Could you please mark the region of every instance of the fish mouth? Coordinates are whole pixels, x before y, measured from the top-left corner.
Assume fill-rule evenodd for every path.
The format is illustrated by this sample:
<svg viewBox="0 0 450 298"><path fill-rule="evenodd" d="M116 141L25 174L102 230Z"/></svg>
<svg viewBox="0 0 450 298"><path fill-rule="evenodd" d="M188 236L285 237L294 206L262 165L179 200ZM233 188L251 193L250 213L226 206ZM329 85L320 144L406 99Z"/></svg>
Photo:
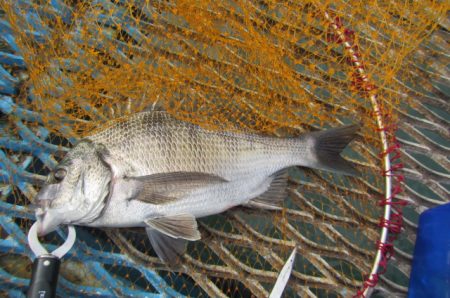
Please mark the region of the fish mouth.
<svg viewBox="0 0 450 298"><path fill-rule="evenodd" d="M62 225L62 222L56 214L50 210L45 210L39 207L36 211L36 216L38 224L37 232L39 236L44 236L56 230L61 223Z"/></svg>

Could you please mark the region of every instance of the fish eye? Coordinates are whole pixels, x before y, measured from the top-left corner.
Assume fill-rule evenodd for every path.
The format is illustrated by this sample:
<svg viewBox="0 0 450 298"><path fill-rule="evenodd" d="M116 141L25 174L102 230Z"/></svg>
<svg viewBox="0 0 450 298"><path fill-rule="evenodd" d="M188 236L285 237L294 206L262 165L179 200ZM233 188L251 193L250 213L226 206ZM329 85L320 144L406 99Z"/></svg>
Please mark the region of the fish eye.
<svg viewBox="0 0 450 298"><path fill-rule="evenodd" d="M53 175L56 181L59 182L63 180L67 173L66 169L60 168L56 170Z"/></svg>

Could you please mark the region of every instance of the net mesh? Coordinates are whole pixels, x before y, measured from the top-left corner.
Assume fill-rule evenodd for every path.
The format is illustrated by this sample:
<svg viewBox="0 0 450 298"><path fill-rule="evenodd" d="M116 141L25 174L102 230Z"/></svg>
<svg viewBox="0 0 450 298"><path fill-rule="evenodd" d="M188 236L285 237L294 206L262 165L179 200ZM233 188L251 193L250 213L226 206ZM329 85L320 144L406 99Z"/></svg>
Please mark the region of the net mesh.
<svg viewBox="0 0 450 298"><path fill-rule="evenodd" d="M2 251L0 274L10 294L27 287L31 263L25 235L33 221L29 207L45 177L76 141L111 119L155 107L166 110L177 118L214 130L248 130L282 137L299 135L303 132L359 122L362 127L357 139L342 155L358 166L361 176L356 178L302 168L292 168L289 172L289 194L280 213L240 208L199 220L202 241L189 243L182 270L175 271L168 268L156 257L143 229L99 229L77 228L77 244L63 263L58 295L120 296L162 294L202 297L263 297L270 293L278 273L295 245L299 250L285 296L348 296L377 282L370 273L378 248L390 253L392 246L378 243L381 227L389 227L391 232L399 231L398 212L388 221L380 221L384 211L385 177L379 131L370 97L377 95L385 126L393 142L398 107L414 103L405 95L418 86L413 65L419 47L444 17L447 7L445 2L433 1L386 2L382 1L312 1L299 3L295 1L54 1L6 1L1 4L3 38L0 74L15 81L14 91L3 87L2 110L2 150L0 154L2 189L0 238ZM62 243L66 231L62 229L43 238L50 246ZM394 161L393 168L401 165Z"/></svg>

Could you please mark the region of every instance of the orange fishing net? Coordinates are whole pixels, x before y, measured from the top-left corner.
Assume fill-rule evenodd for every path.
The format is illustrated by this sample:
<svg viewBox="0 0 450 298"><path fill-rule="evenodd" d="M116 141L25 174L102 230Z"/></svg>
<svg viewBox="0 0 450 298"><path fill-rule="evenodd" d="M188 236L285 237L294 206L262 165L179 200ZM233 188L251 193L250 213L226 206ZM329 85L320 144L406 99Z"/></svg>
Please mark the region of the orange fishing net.
<svg viewBox="0 0 450 298"><path fill-rule="evenodd" d="M14 108L32 111L39 117L23 122L10 115L5 131L17 138L22 138L24 124L34 137L39 138L42 126L49 132L37 145L52 153L44 164L37 153L31 163L25 193L12 174L9 183L13 190L7 199L18 206L28 206L44 177L75 141L111 119L157 106L179 118L215 130L248 130L282 137L352 123L361 123L362 127L358 137L342 155L356 164L362 175L357 178L299 168L290 169L289 192L282 213L239 208L200 220L202 240L188 244L184 270L173 272L157 259L142 229L110 230L79 228L80 245L86 246L85 254L73 254L64 265L62 275L66 283L77 285L81 294L90 287L105 288L110 281L107 277L95 279L90 267L105 273L125 288L161 293L140 267L153 269L169 288L188 296L264 297L270 293L278 273L294 246L299 247L293 274L285 295L332 297L361 293L377 279L371 272L378 248L385 253L393 248L388 244L379 244L381 227L399 232L398 212L388 221L381 221L386 203L384 156L395 151L395 147L383 148L379 131L386 131L388 144L396 144L392 134L396 120L395 108L407 102L405 81L412 75L408 70L410 55L435 28L448 9L444 1L202 1L41 1L17 3L7 1L1 5L26 65L26 75L14 100ZM134 262L129 263L115 259L108 263L100 258L87 258L90 249L124 254ZM12 275L27 277L27 272L20 273L10 260L3 268ZM27 231L31 221L24 219L15 219L23 231ZM48 235L46 241L57 244L61 241L56 235ZM114 295L126 295L118 288ZM384 122L381 130L376 116ZM393 160L393 170L401 166ZM90 266L82 266L85 259ZM19 154L16 164L22 162Z"/></svg>

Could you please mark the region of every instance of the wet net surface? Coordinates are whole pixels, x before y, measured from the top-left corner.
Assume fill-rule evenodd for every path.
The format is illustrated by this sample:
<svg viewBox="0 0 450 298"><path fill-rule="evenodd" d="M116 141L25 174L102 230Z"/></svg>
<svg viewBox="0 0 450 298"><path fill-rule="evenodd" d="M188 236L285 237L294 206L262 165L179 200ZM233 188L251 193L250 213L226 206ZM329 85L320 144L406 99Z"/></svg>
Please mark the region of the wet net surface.
<svg viewBox="0 0 450 298"><path fill-rule="evenodd" d="M448 21L443 16L446 7L439 2L427 1L396 5L372 1L363 6L348 2L330 3L314 1L301 4L289 1L275 4L270 2L194 1L169 2L73 1L29 2L6 2L1 6L0 35L1 148L0 158L2 185L0 229L0 277L4 294L21 297L28 284L31 262L25 236L34 219L30 206L45 177L76 141L110 119L155 106L166 110L178 118L210 129L247 130L278 136L295 136L307 131L361 122L362 128L357 139L343 154L347 159L357 164L362 176L355 178L301 168L290 168L289 191L281 213L241 208L198 220L203 240L189 243L181 271L169 270L155 255L143 229L101 229L77 228L77 243L63 262L58 290L60 296L168 296L221 297L264 297L270 293L278 273L295 245L298 249L294 271L285 293L285 297L346 297L376 282L370 274L378 247L390 255L394 249L396 254L378 284L377 295L405 294L418 214L426 208L447 202L449 186L448 125ZM411 203L404 209L404 218L396 211L389 221L379 221L384 211L384 179L381 143L369 97L374 94L380 99L387 131L393 144L401 143L402 162L394 158L393 167L405 169L394 187L406 190L398 197ZM405 233L401 234L395 249L389 244L377 245L383 225L393 232L399 232L403 218ZM344 41L350 42L371 85L361 82ZM66 232L62 229L41 239L51 245L61 244Z"/></svg>

